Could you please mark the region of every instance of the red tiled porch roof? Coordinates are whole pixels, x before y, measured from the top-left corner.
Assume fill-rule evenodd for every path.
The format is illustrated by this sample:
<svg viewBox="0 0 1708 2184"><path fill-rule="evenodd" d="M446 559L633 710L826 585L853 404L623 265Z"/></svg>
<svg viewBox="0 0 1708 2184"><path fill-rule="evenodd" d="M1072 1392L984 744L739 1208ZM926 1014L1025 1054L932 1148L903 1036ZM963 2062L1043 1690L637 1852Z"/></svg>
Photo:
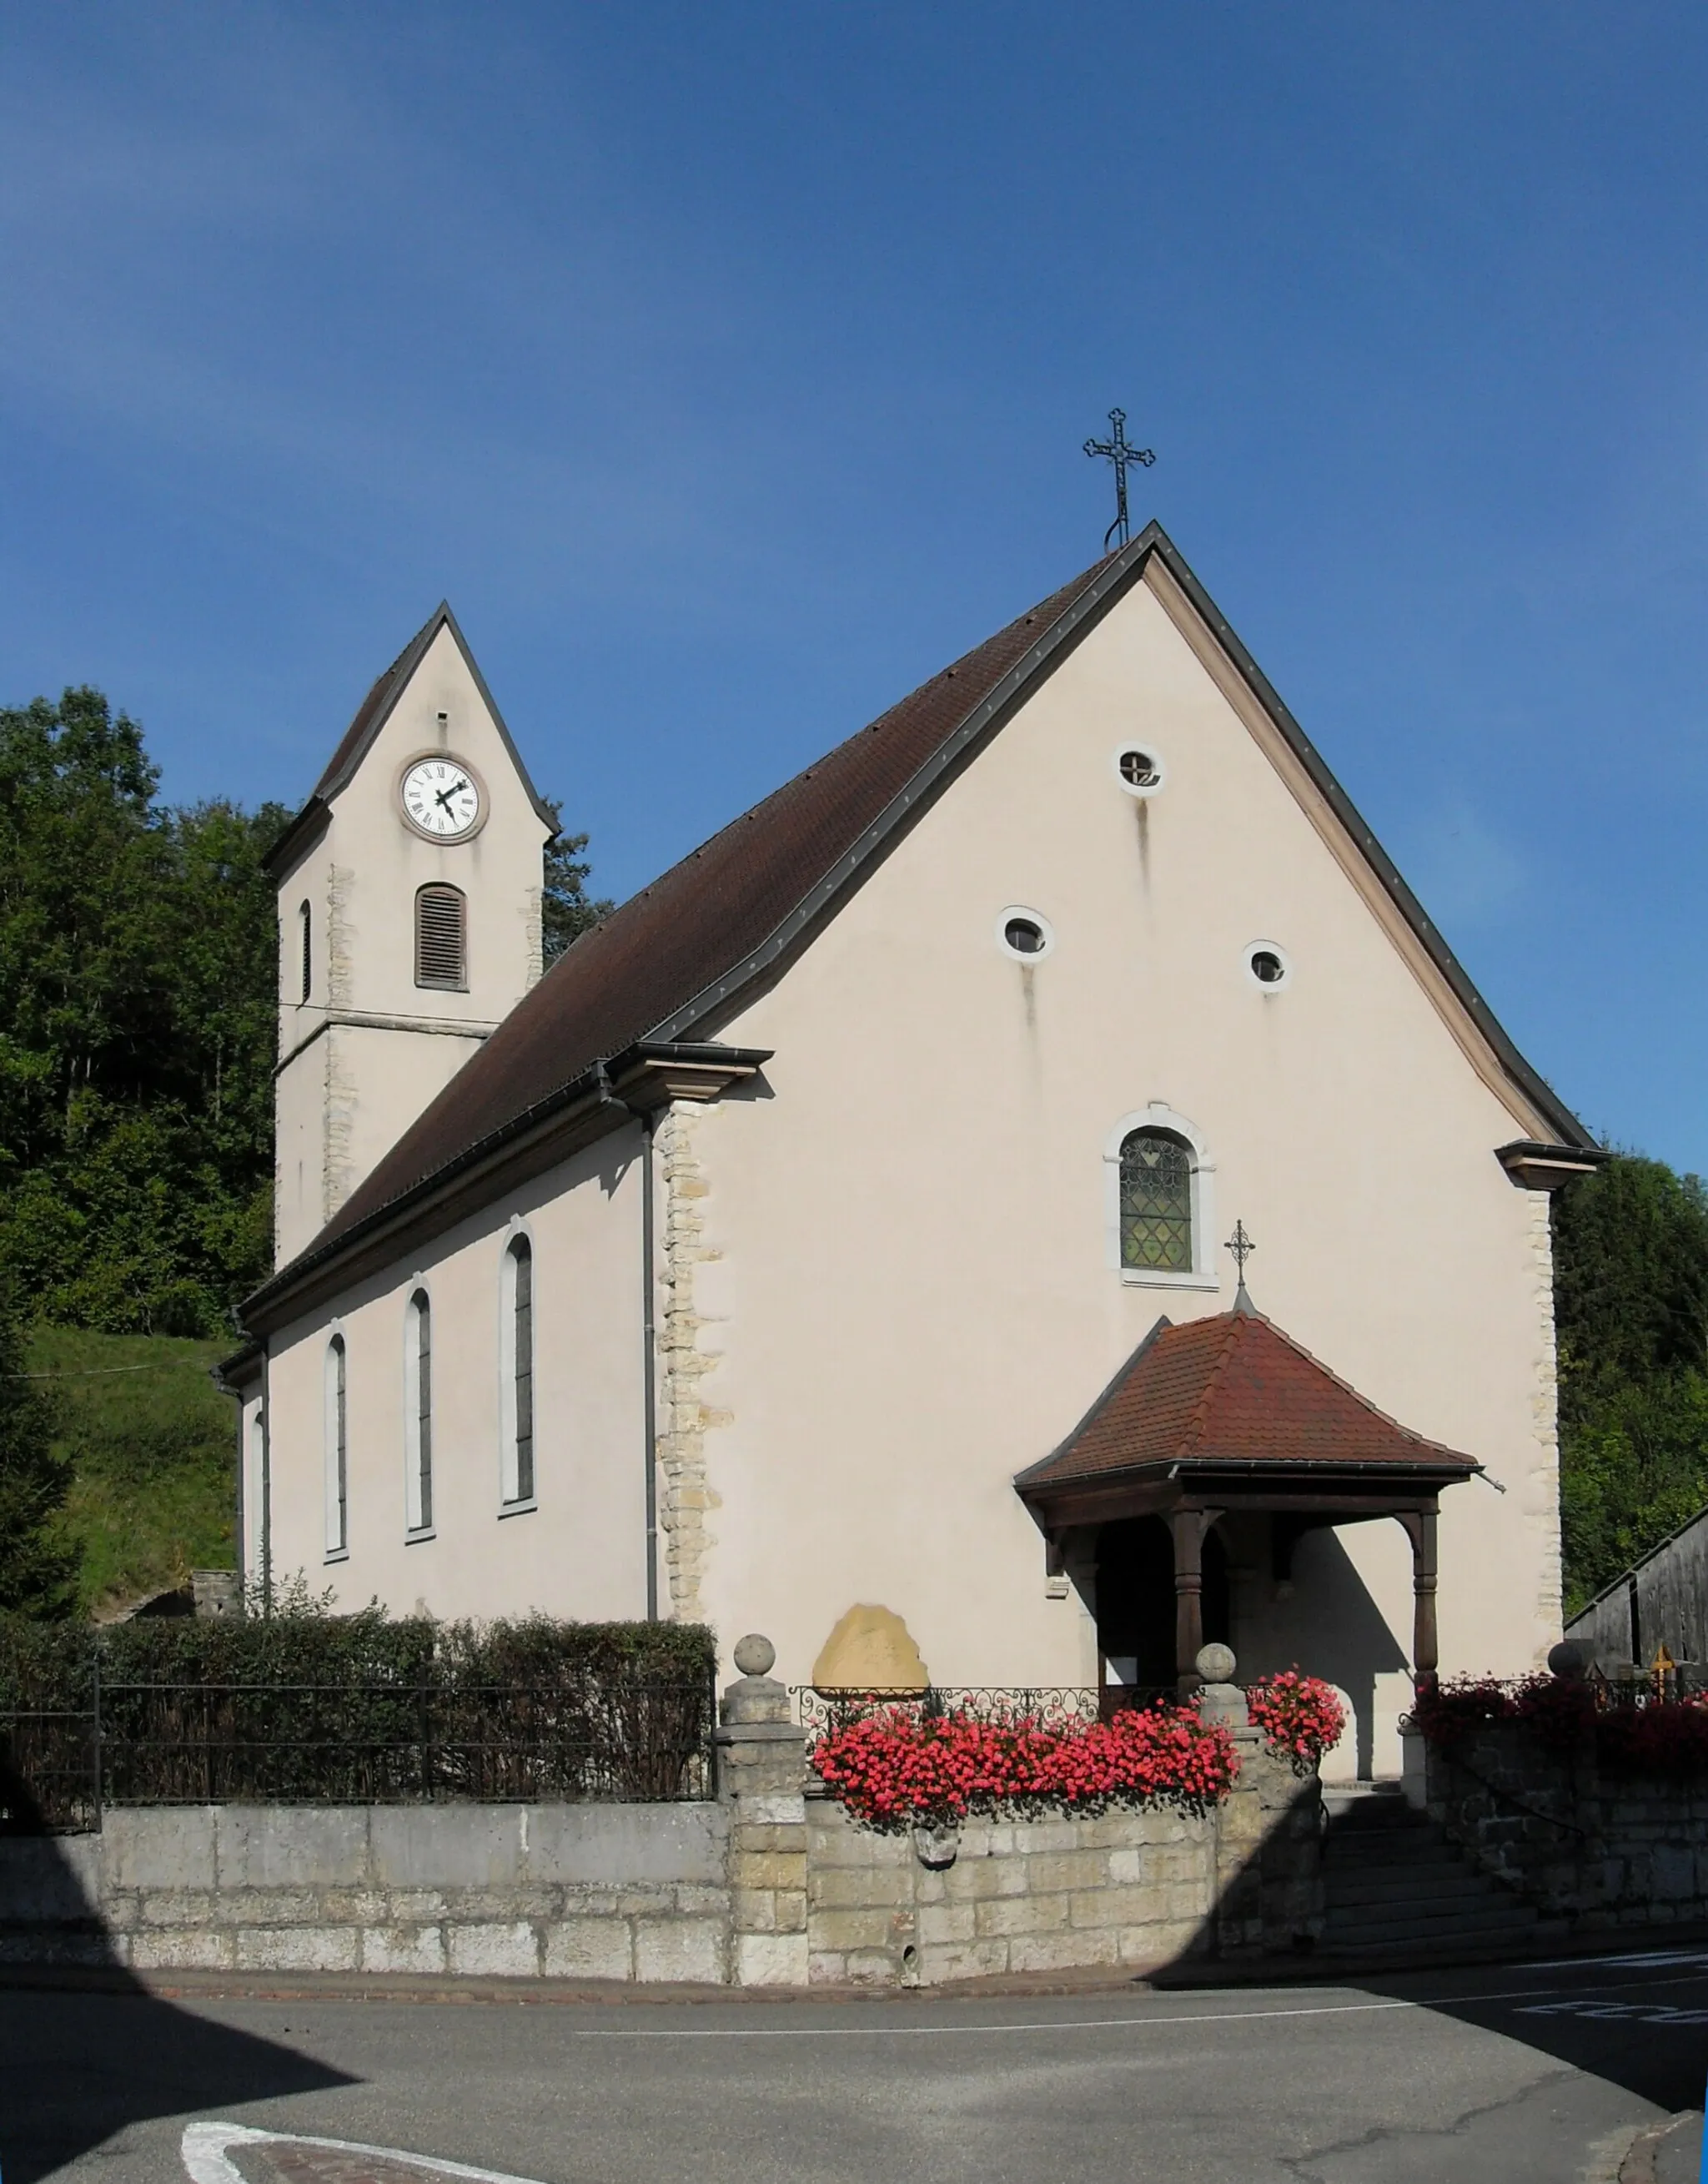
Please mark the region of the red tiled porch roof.
<svg viewBox="0 0 1708 2184"><path fill-rule="evenodd" d="M1177 1326L1161 1319L1072 1434L1053 1454L1019 1474L1015 1484L1023 1495L1133 1472L1205 1465L1321 1469L1374 1465L1463 1476L1481 1468L1476 1461L1405 1428L1365 1398L1264 1316L1244 1308Z"/></svg>

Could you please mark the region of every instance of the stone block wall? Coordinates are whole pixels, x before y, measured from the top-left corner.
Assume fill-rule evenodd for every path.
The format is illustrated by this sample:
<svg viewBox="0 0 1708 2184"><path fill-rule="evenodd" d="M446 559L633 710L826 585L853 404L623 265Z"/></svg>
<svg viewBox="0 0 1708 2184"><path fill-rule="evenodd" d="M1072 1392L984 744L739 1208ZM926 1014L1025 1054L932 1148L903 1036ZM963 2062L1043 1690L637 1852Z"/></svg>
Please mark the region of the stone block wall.
<svg viewBox="0 0 1708 2184"><path fill-rule="evenodd" d="M726 1982L732 1975L726 1814L717 1803L691 1804L313 1808L230 1806L109 1810L98 1836L0 1841L0 1960L244 1971L325 1970Z"/></svg>
<svg viewBox="0 0 1708 2184"><path fill-rule="evenodd" d="M798 1988L818 1981L926 1986L980 1975L1154 1967L1193 1951L1288 1948L1321 1927L1317 1786L1268 1757L1255 1731L1233 1726L1241 1765L1233 1792L1213 1811L969 1820L951 1842L874 1831L807 1786L804 1741L764 1640L747 1639L735 1651L743 1675L722 1700L717 1801L653 1805L222 1807L108 1810L98 1835L54 1840L0 1839L0 1960L253 1973L307 1971L581 1979Z"/></svg>
<svg viewBox="0 0 1708 2184"><path fill-rule="evenodd" d="M1032 1821L968 1820L961 1828L952 1864L926 1866L910 1834L878 1835L852 1822L834 1801L808 1801L809 1976L815 1982L926 1986L974 1976L1115 1966L1145 1969L1207 1946L1215 1854L1212 1820L1161 1812Z"/></svg>
<svg viewBox="0 0 1708 2184"><path fill-rule="evenodd" d="M1708 1780L1610 1779L1600 1774L1590 1741L1570 1754L1551 1750L1524 1724L1493 1723L1447 1753L1413 1742L1410 1774L1420 1784L1429 1811L1477 1862L1539 1908L1585 1930L1708 1920Z"/></svg>
<svg viewBox="0 0 1708 2184"><path fill-rule="evenodd" d="M809 1972L814 1982L926 1986L972 1977L1119 1967L1142 1971L1214 1948L1223 1953L1287 1948L1321 1931L1318 1786L1269 1758L1255 1732L1241 1730L1239 1784L1223 1804L1201 1815L1167 1808L1033 1819L970 1819L938 1845L860 1825L828 1797L806 1800Z"/></svg>

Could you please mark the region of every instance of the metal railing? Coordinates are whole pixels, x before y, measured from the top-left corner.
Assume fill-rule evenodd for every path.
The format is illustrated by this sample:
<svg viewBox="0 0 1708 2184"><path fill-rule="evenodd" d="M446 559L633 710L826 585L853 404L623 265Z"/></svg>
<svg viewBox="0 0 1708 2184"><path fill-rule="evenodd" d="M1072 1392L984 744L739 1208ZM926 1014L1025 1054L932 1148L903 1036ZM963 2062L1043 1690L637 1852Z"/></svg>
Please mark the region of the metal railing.
<svg viewBox="0 0 1708 2184"><path fill-rule="evenodd" d="M0 1710L0 1831L30 1832L92 1830L107 1807L234 1802L392 1803L419 1802L679 1801L713 1795L715 1692L711 1680L687 1683L613 1675L555 1686L353 1683L341 1685L108 1683L96 1674L86 1708Z"/></svg>
<svg viewBox="0 0 1708 2184"><path fill-rule="evenodd" d="M1094 1723L1127 1708L1167 1708L1179 1702L1175 1686L1108 1685L1100 1687L954 1687L862 1691L810 1686L791 1686L800 1725L821 1736L875 1713L904 1709L923 1719L954 1715L1004 1725L1038 1727L1053 1730Z"/></svg>

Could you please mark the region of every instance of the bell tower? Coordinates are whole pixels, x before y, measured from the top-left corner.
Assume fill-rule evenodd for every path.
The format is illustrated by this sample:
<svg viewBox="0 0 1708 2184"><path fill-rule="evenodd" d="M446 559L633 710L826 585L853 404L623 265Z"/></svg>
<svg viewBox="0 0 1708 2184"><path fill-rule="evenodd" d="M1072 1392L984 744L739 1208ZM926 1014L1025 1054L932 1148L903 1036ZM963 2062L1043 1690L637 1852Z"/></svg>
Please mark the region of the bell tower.
<svg viewBox="0 0 1708 2184"><path fill-rule="evenodd" d="M294 1259L540 975L543 849L554 830L449 607L443 603L368 694L310 796L266 860L278 891L280 980L275 1134L275 1265Z"/></svg>

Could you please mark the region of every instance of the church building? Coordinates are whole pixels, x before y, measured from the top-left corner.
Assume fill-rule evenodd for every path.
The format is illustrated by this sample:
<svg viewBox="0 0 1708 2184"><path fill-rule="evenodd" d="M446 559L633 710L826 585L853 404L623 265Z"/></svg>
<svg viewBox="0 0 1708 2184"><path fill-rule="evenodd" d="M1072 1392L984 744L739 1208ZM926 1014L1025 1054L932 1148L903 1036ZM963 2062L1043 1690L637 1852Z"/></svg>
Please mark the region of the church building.
<svg viewBox="0 0 1708 2184"><path fill-rule="evenodd" d="M281 926L276 1271L244 1307L251 1343L227 1370L242 1402L243 1557L248 1578L441 1617L680 1618L771 1637L786 1680L837 1687L1173 1685L1208 1636L1232 1643L1243 1678L1296 1663L1342 1687L1355 1717L1336 1769L1391 1774L1416 1671L1527 1671L1561 1630L1549 1193L1603 1156L1507 1037L1336 780L1166 536L1154 524L829 752L606 917L541 976L542 855L554 824L449 609L442 606L370 692L273 856Z"/></svg>

